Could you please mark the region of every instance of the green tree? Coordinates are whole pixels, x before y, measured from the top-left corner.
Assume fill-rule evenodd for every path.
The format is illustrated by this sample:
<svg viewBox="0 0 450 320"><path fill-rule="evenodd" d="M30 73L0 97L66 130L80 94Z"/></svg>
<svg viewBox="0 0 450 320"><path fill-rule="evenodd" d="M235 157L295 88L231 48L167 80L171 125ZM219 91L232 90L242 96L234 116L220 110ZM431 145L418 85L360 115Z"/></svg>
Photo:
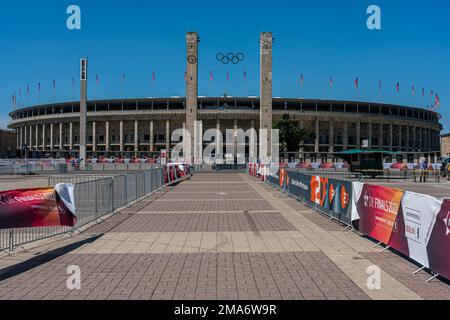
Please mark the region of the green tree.
<svg viewBox="0 0 450 320"><path fill-rule="evenodd" d="M284 115L283 118L273 125L273 129L279 129L280 150L281 149L287 152L298 152L305 139L309 136L309 132L303 128L299 127L297 122L290 119L289 115Z"/></svg>

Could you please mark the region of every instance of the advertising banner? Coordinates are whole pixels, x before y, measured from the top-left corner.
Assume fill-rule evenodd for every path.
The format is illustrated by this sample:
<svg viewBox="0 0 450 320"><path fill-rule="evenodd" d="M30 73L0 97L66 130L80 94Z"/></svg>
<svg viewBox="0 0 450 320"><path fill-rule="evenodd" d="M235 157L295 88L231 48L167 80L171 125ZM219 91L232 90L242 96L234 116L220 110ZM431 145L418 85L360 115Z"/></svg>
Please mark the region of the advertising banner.
<svg viewBox="0 0 450 320"><path fill-rule="evenodd" d="M74 191L74 186L70 184L59 184L52 188L41 188L16 190L0 192L0 229L35 227L64 226L73 227L77 221L75 214Z"/></svg>
<svg viewBox="0 0 450 320"><path fill-rule="evenodd" d="M399 216L399 212L403 195L403 191L395 189L388 188L381 186L375 186L364 184L361 195L356 205L360 219L359 222L359 231L369 236L386 244L395 244L399 248L400 244L403 248L405 244L405 237L398 237L399 232L403 231L404 227L404 222L401 216ZM400 241L397 244L396 240ZM403 253L408 254L408 252Z"/></svg>
<svg viewBox="0 0 450 320"><path fill-rule="evenodd" d="M267 181L271 184L282 189L287 190L289 185L288 181L289 179L287 170L283 168L279 168L281 169L278 169L276 174L274 174L267 176Z"/></svg>
<svg viewBox="0 0 450 320"><path fill-rule="evenodd" d="M287 180L289 187L289 192L303 199L332 212L334 215L338 215L345 218L342 221L351 222L350 216L350 212L352 192L352 186L351 182L344 181L317 176L313 175L313 176L298 172L289 171Z"/></svg>
<svg viewBox="0 0 450 320"><path fill-rule="evenodd" d="M429 268L447 279L450 279L450 200L444 200L440 210L436 216L435 222L428 239L427 250L429 264Z"/></svg>
<svg viewBox="0 0 450 320"><path fill-rule="evenodd" d="M358 198L355 198L355 207L358 213L352 213L352 218L359 220L359 231L389 246L444 277L450 280L450 223L450 200L441 201L431 196L379 186L364 184Z"/></svg>

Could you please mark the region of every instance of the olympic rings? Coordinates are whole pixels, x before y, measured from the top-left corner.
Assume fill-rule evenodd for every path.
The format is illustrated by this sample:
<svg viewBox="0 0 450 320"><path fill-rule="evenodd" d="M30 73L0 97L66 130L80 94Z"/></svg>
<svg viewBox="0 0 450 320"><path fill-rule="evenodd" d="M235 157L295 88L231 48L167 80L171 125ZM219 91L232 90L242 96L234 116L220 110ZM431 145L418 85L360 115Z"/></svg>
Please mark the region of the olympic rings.
<svg viewBox="0 0 450 320"><path fill-rule="evenodd" d="M245 55L244 54L240 52L236 54L230 52L226 54L226 55L222 53L218 53L216 56L216 59L223 64L227 64L231 63L233 64L237 64L241 62L245 59Z"/></svg>

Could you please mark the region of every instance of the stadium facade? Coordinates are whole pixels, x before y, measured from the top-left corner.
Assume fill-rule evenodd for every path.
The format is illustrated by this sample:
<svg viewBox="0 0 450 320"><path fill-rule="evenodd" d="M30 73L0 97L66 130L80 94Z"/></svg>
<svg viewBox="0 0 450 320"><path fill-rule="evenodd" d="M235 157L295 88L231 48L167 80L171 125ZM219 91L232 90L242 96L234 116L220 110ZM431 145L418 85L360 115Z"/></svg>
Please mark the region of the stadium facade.
<svg viewBox="0 0 450 320"><path fill-rule="evenodd" d="M125 99L86 101L87 61L84 62L85 74L81 76L81 101L39 105L18 109L10 113L12 120L8 126L17 132L17 149L27 149L31 157L52 157L82 156L85 148L87 156L144 156L164 149L170 150L179 142L172 142L170 138L172 130L185 128L194 133L195 121L201 121L203 130L214 128L223 131L227 129L270 129L277 120L287 115L310 133L295 158L313 162L334 161L336 152L352 149L366 148L400 152L399 160L412 162L423 156L433 161L440 155L440 133L442 129L439 114L431 110L405 106L365 102L278 98L272 98L272 34L265 32L260 37L261 58L260 79L260 97L198 97L198 50L199 38L196 33L186 33L186 97Z"/></svg>

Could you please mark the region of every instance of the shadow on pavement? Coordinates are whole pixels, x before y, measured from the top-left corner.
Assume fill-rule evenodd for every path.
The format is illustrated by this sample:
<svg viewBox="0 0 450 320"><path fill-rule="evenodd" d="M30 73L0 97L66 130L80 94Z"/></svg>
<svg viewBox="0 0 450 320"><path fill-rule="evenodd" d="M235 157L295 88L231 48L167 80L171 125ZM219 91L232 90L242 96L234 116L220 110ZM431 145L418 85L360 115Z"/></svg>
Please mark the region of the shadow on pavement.
<svg viewBox="0 0 450 320"><path fill-rule="evenodd" d="M103 236L103 234L101 234L63 247L44 253L25 261L15 265L0 270L0 281L3 281L7 279L28 271L41 265L51 261L72 251L77 249L83 245L92 243Z"/></svg>

